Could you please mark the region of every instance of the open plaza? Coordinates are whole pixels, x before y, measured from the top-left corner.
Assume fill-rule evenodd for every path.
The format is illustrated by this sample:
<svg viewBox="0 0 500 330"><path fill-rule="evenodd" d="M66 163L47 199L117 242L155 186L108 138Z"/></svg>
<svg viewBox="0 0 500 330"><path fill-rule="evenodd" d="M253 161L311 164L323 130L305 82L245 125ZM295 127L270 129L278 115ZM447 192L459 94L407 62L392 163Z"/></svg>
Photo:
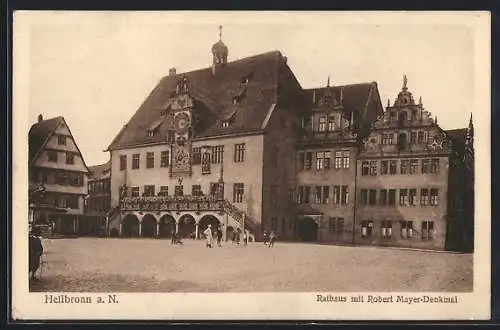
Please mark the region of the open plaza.
<svg viewBox="0 0 500 330"><path fill-rule="evenodd" d="M43 263L36 280L30 282L30 291L41 292L273 292L365 292L369 291L430 292L471 292L473 284L473 255L466 254L397 249L368 246L358 247L279 242L271 249L260 243L251 243L247 246L237 245L230 242L224 243L222 247L206 248L204 241L184 240L183 245L171 245L170 240L148 239L77 238L73 239L43 239L44 250Z"/></svg>

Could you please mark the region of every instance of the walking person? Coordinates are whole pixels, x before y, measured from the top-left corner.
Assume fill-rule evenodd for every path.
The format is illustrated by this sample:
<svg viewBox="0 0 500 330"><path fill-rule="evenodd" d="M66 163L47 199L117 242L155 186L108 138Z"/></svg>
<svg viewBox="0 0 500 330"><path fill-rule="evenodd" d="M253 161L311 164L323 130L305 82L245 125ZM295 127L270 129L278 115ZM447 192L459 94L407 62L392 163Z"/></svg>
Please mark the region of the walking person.
<svg viewBox="0 0 500 330"><path fill-rule="evenodd" d="M40 235L40 231L38 227L34 227L31 232L29 236L29 275L30 279L34 280L36 272L39 268L41 259L43 252L43 247Z"/></svg>
<svg viewBox="0 0 500 330"><path fill-rule="evenodd" d="M276 235L275 235L274 231L271 231L271 232L269 236L269 243L268 247L274 247L274 243L276 239Z"/></svg>
<svg viewBox="0 0 500 330"><path fill-rule="evenodd" d="M248 231L246 230L244 230L243 240L244 246L247 246L248 244Z"/></svg>
<svg viewBox="0 0 500 330"><path fill-rule="evenodd" d="M212 248L212 242L213 236L211 228L211 224L209 224L207 228L203 233L206 237L206 247L208 248Z"/></svg>
<svg viewBox="0 0 500 330"><path fill-rule="evenodd" d="M267 246L267 244L269 240L269 234L267 230L267 228L264 232L263 236L264 244L265 245Z"/></svg>
<svg viewBox="0 0 500 330"><path fill-rule="evenodd" d="M217 236L217 243L218 247L219 247L223 246L221 244L223 234L221 229L220 226L217 230L216 234Z"/></svg>
<svg viewBox="0 0 500 330"><path fill-rule="evenodd" d="M176 234L175 226L173 226L171 234L171 245L175 245L176 243L176 238L177 232Z"/></svg>

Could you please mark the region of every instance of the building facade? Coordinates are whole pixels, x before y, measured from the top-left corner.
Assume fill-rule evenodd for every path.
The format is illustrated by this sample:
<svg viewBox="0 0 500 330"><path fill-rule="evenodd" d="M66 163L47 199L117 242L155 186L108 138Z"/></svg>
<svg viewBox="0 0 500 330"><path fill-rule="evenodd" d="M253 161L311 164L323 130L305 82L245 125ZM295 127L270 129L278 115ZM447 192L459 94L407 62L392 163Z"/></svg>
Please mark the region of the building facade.
<svg viewBox="0 0 500 330"><path fill-rule="evenodd" d="M39 115L38 122L33 125L29 132L29 179L30 187L38 186L43 193L38 197L37 205L32 206L32 210L38 210L33 213L33 221L37 224L48 224L53 233L62 234L78 234L80 224L84 219L84 198L87 194L87 179L88 169L68 126L63 117L58 117L45 120Z"/></svg>
<svg viewBox="0 0 500 330"><path fill-rule="evenodd" d="M85 211L86 221L80 225L80 235L101 236L105 235L107 228L107 214L110 210L110 206L111 196L110 191L111 185L110 166L110 162L107 163L89 167L88 186L88 194L85 201Z"/></svg>

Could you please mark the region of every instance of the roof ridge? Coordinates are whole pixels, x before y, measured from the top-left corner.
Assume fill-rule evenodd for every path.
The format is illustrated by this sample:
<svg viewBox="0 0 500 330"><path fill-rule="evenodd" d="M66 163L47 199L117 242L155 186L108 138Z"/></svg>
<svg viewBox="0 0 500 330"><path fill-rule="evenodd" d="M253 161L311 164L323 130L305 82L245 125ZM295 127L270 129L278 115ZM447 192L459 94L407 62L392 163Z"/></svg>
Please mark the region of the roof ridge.
<svg viewBox="0 0 500 330"><path fill-rule="evenodd" d="M339 85L326 86L322 87L310 88L304 88L304 91L310 91L324 89L331 88L335 88L346 87L368 85L377 84L377 82L376 81L373 81L369 82L363 82L351 84Z"/></svg>

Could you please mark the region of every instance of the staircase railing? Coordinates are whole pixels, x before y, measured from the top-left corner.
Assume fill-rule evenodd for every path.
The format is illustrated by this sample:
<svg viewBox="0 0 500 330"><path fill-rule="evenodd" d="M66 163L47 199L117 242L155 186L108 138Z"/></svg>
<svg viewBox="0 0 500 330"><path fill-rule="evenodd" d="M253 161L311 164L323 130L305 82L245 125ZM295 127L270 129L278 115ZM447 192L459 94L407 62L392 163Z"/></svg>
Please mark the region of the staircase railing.
<svg viewBox="0 0 500 330"><path fill-rule="evenodd" d="M222 201L223 211L232 217L241 227L243 224L243 217L245 216L244 222L245 224L245 229L248 229L256 238L261 239L262 234L261 233L260 227L255 220L243 211L239 209L227 199Z"/></svg>

